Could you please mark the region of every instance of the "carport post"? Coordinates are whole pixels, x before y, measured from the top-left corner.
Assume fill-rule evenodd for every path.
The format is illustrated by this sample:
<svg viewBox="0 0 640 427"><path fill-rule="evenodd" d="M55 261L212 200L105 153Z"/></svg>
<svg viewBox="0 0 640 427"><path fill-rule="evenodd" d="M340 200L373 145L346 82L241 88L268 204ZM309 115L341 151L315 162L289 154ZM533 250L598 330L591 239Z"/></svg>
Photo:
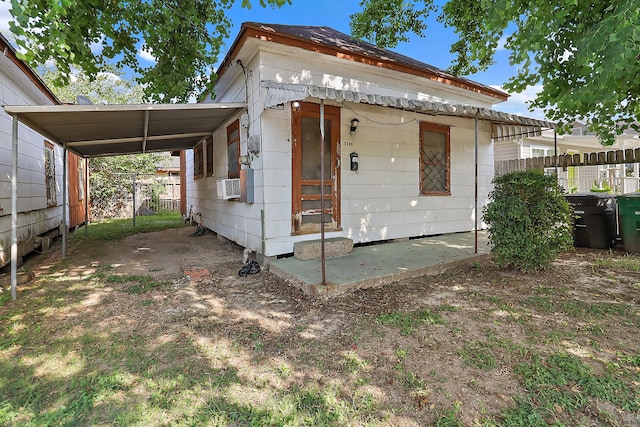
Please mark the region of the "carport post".
<svg viewBox="0 0 640 427"><path fill-rule="evenodd" d="M133 206L132 207L133 216L132 219L134 228L136 225L136 174L135 172L132 176L132 192L133 196L132 201Z"/></svg>
<svg viewBox="0 0 640 427"><path fill-rule="evenodd" d="M67 179L68 172L67 169L68 165L67 160L67 151L66 144L67 143L63 142L63 202L62 235L62 258L66 257L66 237L67 219L66 221L67 213L67 190L68 186Z"/></svg>
<svg viewBox="0 0 640 427"><path fill-rule="evenodd" d="M89 216L88 206L89 194L89 170L88 166L89 160L85 157L84 166L84 177L85 179L83 183L80 184L84 186L83 190L84 196L85 220L85 231L84 229L85 238L88 234Z"/></svg>
<svg viewBox="0 0 640 427"><path fill-rule="evenodd" d="M11 298L14 302L17 298L17 274L18 252L17 225L18 226L17 200L18 196L17 186L18 164L18 116L17 114L13 116L12 127L12 166L11 189L11 274Z"/></svg>

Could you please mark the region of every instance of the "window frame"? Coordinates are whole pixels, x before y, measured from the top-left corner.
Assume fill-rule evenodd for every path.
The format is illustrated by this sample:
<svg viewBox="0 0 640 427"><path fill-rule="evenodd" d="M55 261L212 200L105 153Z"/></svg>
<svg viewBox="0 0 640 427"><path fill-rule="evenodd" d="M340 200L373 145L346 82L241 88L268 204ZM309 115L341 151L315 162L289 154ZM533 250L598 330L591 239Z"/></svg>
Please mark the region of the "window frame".
<svg viewBox="0 0 640 427"><path fill-rule="evenodd" d="M451 178L450 180L451 170L450 126L421 121L419 127L419 163L420 167L419 171L420 177L419 183L421 196L451 196ZM445 158L444 162L427 161L423 155L424 133L427 131L445 134ZM444 166L445 170L445 182L446 190L442 191L424 191L424 182L426 178L426 175L424 171L427 165L437 165Z"/></svg>
<svg viewBox="0 0 640 427"><path fill-rule="evenodd" d="M45 186L45 195L48 207L57 206L57 194L55 170L55 146L51 143L47 141L44 141L44 164Z"/></svg>
<svg viewBox="0 0 640 427"><path fill-rule="evenodd" d="M200 142L194 147L193 152L194 157L193 164L194 165L193 174L194 180L196 180L204 177L204 161L203 144L204 143Z"/></svg>
<svg viewBox="0 0 640 427"><path fill-rule="evenodd" d="M215 172L214 161L214 156L213 152L214 148L213 139L213 135L210 135L205 141L205 166L204 171L207 177L214 176Z"/></svg>
<svg viewBox="0 0 640 427"><path fill-rule="evenodd" d="M228 172L228 178L239 178L240 176L241 165L240 164L240 133L239 118L233 122L227 127L227 150ZM237 149L235 155L235 163L237 166L237 172L233 173L229 167L231 165L232 161L229 154L229 146L237 142ZM232 133L237 130L237 137L231 140Z"/></svg>

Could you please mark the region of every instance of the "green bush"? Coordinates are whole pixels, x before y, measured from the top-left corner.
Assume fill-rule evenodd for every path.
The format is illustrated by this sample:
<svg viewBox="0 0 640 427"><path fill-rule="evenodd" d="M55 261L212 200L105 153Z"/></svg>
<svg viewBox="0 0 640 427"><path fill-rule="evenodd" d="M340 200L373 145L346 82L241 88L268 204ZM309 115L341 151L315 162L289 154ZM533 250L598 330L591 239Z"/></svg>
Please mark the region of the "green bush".
<svg viewBox="0 0 640 427"><path fill-rule="evenodd" d="M545 269L558 254L572 246L572 211L556 181L556 176L546 176L539 171L517 171L493 179L494 189L489 196L491 200L483 211L484 215L483 220L489 227L489 240L493 247L492 251L496 255L497 261L501 266L512 266L526 272Z"/></svg>

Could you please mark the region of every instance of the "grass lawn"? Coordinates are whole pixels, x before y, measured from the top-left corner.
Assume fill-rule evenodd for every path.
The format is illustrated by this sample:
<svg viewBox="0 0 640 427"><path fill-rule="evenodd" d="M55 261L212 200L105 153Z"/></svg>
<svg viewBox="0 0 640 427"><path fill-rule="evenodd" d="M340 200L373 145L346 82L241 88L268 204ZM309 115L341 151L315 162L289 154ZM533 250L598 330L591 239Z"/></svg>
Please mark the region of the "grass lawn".
<svg viewBox="0 0 640 427"><path fill-rule="evenodd" d="M12 302L6 289L0 292L0 425L34 426L53 425L303 426L400 425L465 426L640 425L640 258L616 252L577 251L564 254L551 271L533 275L501 271L488 262L433 277L418 278L325 301L310 300L270 273L239 279L236 264L210 262L208 280L195 283L183 278L156 279L149 275L116 273L113 265L92 266L81 257L89 246L105 245L136 232L183 225L180 218L141 218L135 230L127 220L91 225L87 240L82 229L70 241L77 256L60 261L34 261L37 279L20 289L19 301ZM203 237L193 241L213 245Z"/></svg>

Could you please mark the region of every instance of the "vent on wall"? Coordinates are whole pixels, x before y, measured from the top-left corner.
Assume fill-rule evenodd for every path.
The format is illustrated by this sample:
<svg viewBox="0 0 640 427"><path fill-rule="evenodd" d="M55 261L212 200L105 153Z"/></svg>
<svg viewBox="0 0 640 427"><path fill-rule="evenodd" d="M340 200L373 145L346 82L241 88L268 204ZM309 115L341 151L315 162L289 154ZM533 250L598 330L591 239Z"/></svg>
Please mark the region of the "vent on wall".
<svg viewBox="0 0 640 427"><path fill-rule="evenodd" d="M224 179L217 182L217 186L218 198L226 200L239 198L241 194L240 185L240 179L235 178L233 179Z"/></svg>

